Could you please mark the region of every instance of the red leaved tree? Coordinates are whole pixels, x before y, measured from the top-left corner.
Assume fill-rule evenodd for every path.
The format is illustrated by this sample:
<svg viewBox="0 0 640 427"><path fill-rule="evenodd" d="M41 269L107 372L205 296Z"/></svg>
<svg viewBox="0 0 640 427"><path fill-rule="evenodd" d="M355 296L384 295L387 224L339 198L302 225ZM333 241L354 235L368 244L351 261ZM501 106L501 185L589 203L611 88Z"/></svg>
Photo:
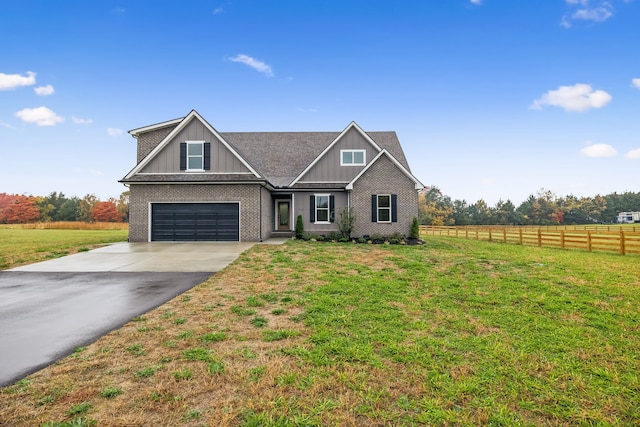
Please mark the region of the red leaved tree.
<svg viewBox="0 0 640 427"><path fill-rule="evenodd" d="M16 197L16 199L10 204L5 207L0 215L0 222L7 223L30 223L38 221L40 218L40 211L36 203L36 198L32 196L26 196L22 195Z"/></svg>
<svg viewBox="0 0 640 427"><path fill-rule="evenodd" d="M101 222L123 222L123 217L122 213L118 211L115 200L110 199L107 201L101 202L97 202L94 206L91 211L91 215L94 221Z"/></svg>

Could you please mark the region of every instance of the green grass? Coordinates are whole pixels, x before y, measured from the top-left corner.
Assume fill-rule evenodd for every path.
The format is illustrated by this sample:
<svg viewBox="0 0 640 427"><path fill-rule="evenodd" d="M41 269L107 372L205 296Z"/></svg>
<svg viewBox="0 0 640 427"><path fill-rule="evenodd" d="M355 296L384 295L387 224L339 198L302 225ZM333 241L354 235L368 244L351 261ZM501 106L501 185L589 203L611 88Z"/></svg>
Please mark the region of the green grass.
<svg viewBox="0 0 640 427"><path fill-rule="evenodd" d="M63 256L81 251L86 251L90 247L127 240L128 230L60 230L9 228L0 225L0 270L12 268L22 265L46 260Z"/></svg>
<svg viewBox="0 0 640 427"><path fill-rule="evenodd" d="M135 322L87 347L80 358L69 358L0 392L0 417L21 426L66 418L71 403L88 402L92 419L107 422L111 413L105 404L127 400L127 406L120 406L117 422L124 426L142 418L158 425L179 425L189 419L203 424L279 426L312 425L640 425L640 261L639 257L530 247L430 236L421 247L290 242L282 246L257 246L226 269L191 291L191 300L185 305L181 298L145 315L148 325L166 324L166 330L153 329L141 336ZM100 390L111 384L126 384L126 394L114 400L101 398ZM126 360L111 361L100 348L121 348ZM188 318L190 331L182 331L173 319ZM157 366L159 348L167 365ZM228 300L242 301L244 305L227 306ZM220 332L212 332L212 318Z"/></svg>

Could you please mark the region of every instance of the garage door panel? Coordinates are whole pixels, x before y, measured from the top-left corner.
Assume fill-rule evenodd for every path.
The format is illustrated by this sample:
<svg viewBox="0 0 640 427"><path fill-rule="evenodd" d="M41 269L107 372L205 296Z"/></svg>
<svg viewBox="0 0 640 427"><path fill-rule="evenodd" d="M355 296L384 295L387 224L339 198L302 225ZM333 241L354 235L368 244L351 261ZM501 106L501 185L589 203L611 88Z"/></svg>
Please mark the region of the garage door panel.
<svg viewBox="0 0 640 427"><path fill-rule="evenodd" d="M239 241L239 204L235 203L158 203L152 204L151 227L151 240L156 241Z"/></svg>

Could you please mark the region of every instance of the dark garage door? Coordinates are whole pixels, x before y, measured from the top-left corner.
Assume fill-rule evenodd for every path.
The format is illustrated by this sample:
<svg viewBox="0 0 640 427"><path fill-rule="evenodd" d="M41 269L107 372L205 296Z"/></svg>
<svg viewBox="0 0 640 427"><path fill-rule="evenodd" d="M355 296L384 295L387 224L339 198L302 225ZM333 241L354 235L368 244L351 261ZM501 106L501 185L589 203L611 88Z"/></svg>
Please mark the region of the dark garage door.
<svg viewBox="0 0 640 427"><path fill-rule="evenodd" d="M239 204L235 203L157 203L152 205L151 224L151 241L239 241Z"/></svg>

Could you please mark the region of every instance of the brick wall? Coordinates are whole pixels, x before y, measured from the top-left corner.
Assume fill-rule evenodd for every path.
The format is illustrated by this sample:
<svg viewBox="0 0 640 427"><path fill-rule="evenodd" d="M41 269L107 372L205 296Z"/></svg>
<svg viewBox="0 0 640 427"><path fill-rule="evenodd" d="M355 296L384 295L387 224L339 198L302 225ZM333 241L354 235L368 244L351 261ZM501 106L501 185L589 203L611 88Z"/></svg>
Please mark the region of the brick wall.
<svg viewBox="0 0 640 427"><path fill-rule="evenodd" d="M137 141L137 164L146 156L169 134L177 125L160 129L144 133L138 136Z"/></svg>
<svg viewBox="0 0 640 427"><path fill-rule="evenodd" d="M221 185L165 184L130 184L130 207L129 240L133 242L146 242L149 238L149 204L156 202L240 202L240 241L260 241L261 225L260 192L262 187L254 184L237 185ZM261 230L267 238L269 230Z"/></svg>
<svg viewBox="0 0 640 427"><path fill-rule="evenodd" d="M356 216L355 228L351 236L358 237L365 235L380 234L386 236L397 232L408 236L413 218L418 216L418 197L414 182L401 172L395 164L384 155L373 165L355 182L351 195L351 205ZM371 221L371 194L397 194L397 207L398 223L375 223Z"/></svg>

